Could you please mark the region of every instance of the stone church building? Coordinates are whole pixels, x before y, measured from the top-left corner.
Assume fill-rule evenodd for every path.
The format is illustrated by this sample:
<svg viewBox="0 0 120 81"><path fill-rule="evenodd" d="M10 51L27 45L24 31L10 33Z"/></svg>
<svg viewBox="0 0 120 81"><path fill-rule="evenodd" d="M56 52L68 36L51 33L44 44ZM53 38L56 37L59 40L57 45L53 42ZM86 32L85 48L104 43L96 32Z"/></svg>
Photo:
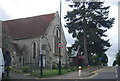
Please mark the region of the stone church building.
<svg viewBox="0 0 120 81"><path fill-rule="evenodd" d="M11 54L11 66L15 68L19 68L23 66L23 65L27 65L32 64L31 66L33 67L37 67L40 66L40 55L43 54L43 64L44 68L52 68L53 64L54 63L58 63L59 59L59 56L61 56L61 61L63 66L66 66L68 63L68 57L66 49L66 44L67 44L64 33L63 29L60 25L60 18L57 12L55 13L48 14L37 16L25 18L16 19L12 20L3 21L3 24L7 26L9 30L9 33L11 37L13 40L12 40L10 45L9 50ZM57 44L61 44L61 46L59 49L59 45Z"/></svg>

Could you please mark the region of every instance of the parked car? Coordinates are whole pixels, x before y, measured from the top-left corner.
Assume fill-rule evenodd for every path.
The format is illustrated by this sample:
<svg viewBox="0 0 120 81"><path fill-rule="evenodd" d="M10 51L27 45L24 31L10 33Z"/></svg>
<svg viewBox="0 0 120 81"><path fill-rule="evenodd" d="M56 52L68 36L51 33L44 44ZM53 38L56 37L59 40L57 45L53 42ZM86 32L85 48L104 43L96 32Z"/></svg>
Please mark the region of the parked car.
<svg viewBox="0 0 120 81"><path fill-rule="evenodd" d="M5 72L4 68L5 64L4 63L4 59L3 55L2 48L0 48L0 81L4 78L4 72Z"/></svg>

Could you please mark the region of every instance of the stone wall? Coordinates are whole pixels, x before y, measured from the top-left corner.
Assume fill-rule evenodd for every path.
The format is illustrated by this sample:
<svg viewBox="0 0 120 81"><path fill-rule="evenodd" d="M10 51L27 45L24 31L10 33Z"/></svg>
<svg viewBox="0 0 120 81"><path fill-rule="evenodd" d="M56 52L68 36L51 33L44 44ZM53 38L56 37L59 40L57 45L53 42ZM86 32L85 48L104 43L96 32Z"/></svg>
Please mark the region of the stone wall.
<svg viewBox="0 0 120 81"><path fill-rule="evenodd" d="M51 49L51 53L50 57L52 57L52 62L58 62L58 60L59 56L55 56L54 53L55 55L54 51L55 53L54 48L54 32L57 26L59 26L59 27L61 31L61 43L63 47L62 49L61 47L61 51L62 59L61 57L62 61L61 59L63 65L64 63L64 66L67 62L67 60L68 56L67 58L66 45L67 43L65 37L64 32L62 27L60 27L60 19L58 14L57 13L54 19L51 23L49 27L48 28L47 32L46 33L47 38L48 36L48 40L50 44L50 46L52 50Z"/></svg>
<svg viewBox="0 0 120 81"><path fill-rule="evenodd" d="M29 65L29 63L33 63L38 65L38 57L40 53L40 49L39 51L40 47L39 48L40 43L40 39L38 38L30 38L32 39L28 39L16 40L12 41L17 44L21 51L22 49L23 53L23 56L24 60L23 58L25 65ZM33 59L32 49L33 51L32 46L33 42L37 42L37 52L36 59ZM16 60L16 62L17 62L17 61Z"/></svg>

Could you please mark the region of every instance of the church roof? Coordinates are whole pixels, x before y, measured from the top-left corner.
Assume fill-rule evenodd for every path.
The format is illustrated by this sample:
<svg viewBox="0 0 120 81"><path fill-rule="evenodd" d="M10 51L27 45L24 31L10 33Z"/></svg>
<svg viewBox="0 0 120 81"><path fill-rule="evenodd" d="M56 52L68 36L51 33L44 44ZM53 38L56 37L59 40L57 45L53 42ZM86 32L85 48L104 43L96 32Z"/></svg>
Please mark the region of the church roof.
<svg viewBox="0 0 120 81"><path fill-rule="evenodd" d="M37 16L25 18L11 20L5 21L2 23L7 26L9 29L10 36L14 39L22 39L36 37L43 35L44 35L51 21L54 19L55 13L50 13L52 14L49 14Z"/></svg>

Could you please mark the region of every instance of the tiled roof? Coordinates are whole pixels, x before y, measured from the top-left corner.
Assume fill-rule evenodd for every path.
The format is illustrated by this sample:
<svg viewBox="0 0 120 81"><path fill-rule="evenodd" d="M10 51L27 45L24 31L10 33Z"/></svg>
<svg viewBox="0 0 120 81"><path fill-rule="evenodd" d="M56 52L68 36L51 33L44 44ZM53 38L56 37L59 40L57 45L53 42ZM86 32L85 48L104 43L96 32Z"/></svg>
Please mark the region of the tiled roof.
<svg viewBox="0 0 120 81"><path fill-rule="evenodd" d="M17 39L30 38L40 36L44 34L45 34L46 31L51 21L54 19L55 13L50 14L37 16L26 18L17 19L5 21L3 22L5 26L6 25L9 29L10 33L10 35L13 39Z"/></svg>

